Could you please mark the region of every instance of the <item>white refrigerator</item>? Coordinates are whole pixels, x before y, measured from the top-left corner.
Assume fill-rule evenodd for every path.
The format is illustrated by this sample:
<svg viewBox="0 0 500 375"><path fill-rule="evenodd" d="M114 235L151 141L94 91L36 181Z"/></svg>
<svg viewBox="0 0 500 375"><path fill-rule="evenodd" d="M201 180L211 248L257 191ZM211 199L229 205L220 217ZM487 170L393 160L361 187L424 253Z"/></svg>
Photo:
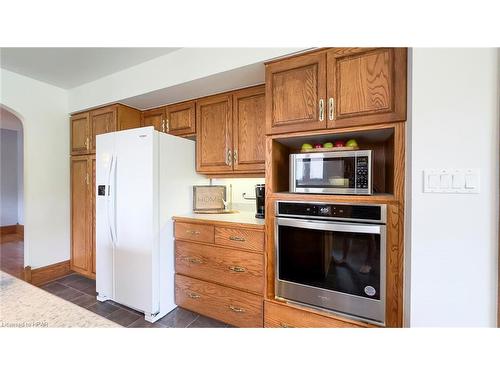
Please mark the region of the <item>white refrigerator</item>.
<svg viewBox="0 0 500 375"><path fill-rule="evenodd" d="M172 215L192 210L192 186L201 182L203 178L195 173L195 143L190 140L155 131L152 126L98 135L96 143L96 285L98 301L111 300L144 313L146 321L155 322L175 308L174 295L174 248Z"/></svg>

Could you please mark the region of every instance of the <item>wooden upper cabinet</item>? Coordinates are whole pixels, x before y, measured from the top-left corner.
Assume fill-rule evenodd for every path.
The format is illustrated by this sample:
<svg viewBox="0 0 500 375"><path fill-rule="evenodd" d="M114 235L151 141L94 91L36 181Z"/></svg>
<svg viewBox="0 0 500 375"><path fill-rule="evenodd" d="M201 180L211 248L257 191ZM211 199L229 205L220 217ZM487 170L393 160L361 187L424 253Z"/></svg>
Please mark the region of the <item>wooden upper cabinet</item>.
<svg viewBox="0 0 500 375"><path fill-rule="evenodd" d="M223 94L198 100L196 104L196 117L197 131L196 154L196 170L201 173L222 173L232 171L232 155L231 151L232 141L232 96Z"/></svg>
<svg viewBox="0 0 500 375"><path fill-rule="evenodd" d="M70 122L71 132L71 155L85 154L89 152L90 148L90 132L89 113L88 112L84 113L71 116Z"/></svg>
<svg viewBox="0 0 500 375"><path fill-rule="evenodd" d="M141 112L136 109L124 105L118 104L116 105L117 111L117 121L116 130L125 130L130 129L137 128L141 126Z"/></svg>
<svg viewBox="0 0 500 375"><path fill-rule="evenodd" d="M160 107L162 108L157 108L149 110L142 112L141 117L141 126L154 126L155 130L162 132L166 131L165 124L165 107Z"/></svg>
<svg viewBox="0 0 500 375"><path fill-rule="evenodd" d="M326 92L326 52L319 52L291 58L271 63L266 66L266 128L268 134L313 130L326 128L325 104Z"/></svg>
<svg viewBox="0 0 500 375"><path fill-rule="evenodd" d="M90 268L89 258L91 243L91 230L90 225L92 218L90 200L91 189L90 189L89 160L89 156L76 156L71 158L71 226L72 230L71 243L71 268L77 272L88 273Z"/></svg>
<svg viewBox="0 0 500 375"><path fill-rule="evenodd" d="M263 171L265 162L265 86L260 86L238 91L233 94L233 149L234 171Z"/></svg>
<svg viewBox="0 0 500 375"><path fill-rule="evenodd" d="M166 107L166 127L169 134L180 136L193 135L196 133L196 120L195 101L191 101L182 103L170 105Z"/></svg>
<svg viewBox="0 0 500 375"><path fill-rule="evenodd" d="M327 53L327 114L329 127L341 127L400 121L406 121L406 48L378 48L374 49L360 48L332 48Z"/></svg>
<svg viewBox="0 0 500 375"><path fill-rule="evenodd" d="M98 135L118 130L116 126L117 120L117 112L115 106L111 106L95 110L90 112L90 124L91 136L90 149L92 153L95 153L96 145L96 136Z"/></svg>

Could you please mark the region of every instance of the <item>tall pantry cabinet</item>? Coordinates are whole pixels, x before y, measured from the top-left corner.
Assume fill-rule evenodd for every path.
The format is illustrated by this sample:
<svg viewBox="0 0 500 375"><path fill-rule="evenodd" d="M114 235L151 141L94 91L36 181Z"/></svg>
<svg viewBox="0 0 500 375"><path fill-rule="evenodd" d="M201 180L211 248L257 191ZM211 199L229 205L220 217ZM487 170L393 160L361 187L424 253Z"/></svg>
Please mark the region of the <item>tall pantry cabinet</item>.
<svg viewBox="0 0 500 375"><path fill-rule="evenodd" d="M72 270L89 277L95 278L96 268L95 245L95 170L96 164L95 147L97 135L118 130L124 130L140 126L141 120L140 111L120 104L117 104L73 115L70 120L71 138L71 165L70 169L71 199L71 253L70 266Z"/></svg>

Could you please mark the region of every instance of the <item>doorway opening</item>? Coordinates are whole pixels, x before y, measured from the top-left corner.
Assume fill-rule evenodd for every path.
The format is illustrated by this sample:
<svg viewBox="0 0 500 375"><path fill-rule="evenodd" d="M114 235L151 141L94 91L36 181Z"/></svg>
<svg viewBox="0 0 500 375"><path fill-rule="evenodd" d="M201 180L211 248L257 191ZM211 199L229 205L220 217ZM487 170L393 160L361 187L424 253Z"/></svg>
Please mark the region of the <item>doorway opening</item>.
<svg viewBox="0 0 500 375"><path fill-rule="evenodd" d="M0 175L0 203L1 207L0 224L0 269L5 272L24 280L24 180L23 125L21 120L15 113L0 105L0 150L1 156Z"/></svg>

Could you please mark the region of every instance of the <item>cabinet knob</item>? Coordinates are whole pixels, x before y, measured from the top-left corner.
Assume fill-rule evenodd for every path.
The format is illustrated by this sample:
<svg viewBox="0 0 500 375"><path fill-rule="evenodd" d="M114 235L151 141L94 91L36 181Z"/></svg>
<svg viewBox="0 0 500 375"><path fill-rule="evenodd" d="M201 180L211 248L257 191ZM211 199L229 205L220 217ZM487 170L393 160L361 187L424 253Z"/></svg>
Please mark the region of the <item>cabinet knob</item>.
<svg viewBox="0 0 500 375"><path fill-rule="evenodd" d="M195 230L186 230L187 235L188 234L195 235L195 236L200 234L200 232Z"/></svg>

